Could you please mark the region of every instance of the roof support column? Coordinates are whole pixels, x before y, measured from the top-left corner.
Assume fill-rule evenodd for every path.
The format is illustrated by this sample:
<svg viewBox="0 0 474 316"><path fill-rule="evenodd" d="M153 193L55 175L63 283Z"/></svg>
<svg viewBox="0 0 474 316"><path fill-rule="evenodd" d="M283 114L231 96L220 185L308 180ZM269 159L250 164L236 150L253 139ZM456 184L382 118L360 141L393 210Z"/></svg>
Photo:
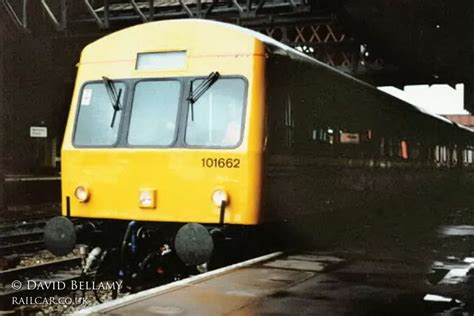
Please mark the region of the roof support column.
<svg viewBox="0 0 474 316"><path fill-rule="evenodd" d="M6 37L5 30L0 29L0 214L4 211L6 206L5 189L5 161L6 157L5 152L5 140L6 132L5 128L6 122L6 115L7 111L6 109L4 81L5 71L5 53Z"/></svg>

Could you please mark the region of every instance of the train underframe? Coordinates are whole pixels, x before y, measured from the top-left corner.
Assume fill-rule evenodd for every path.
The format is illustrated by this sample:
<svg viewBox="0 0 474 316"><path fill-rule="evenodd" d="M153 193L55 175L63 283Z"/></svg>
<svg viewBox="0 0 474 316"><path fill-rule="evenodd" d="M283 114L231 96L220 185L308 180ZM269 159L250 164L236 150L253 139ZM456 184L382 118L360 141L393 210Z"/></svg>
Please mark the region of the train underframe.
<svg viewBox="0 0 474 316"><path fill-rule="evenodd" d="M64 255L71 252L77 245L80 253L83 258L83 273L91 276L95 281L118 280L123 280L122 290L133 292L200 273L251 257L260 251L258 232L257 226L231 225L204 225L196 223L179 223L145 222L118 220L106 220L79 218L70 218L60 216L52 219L46 225L44 238L47 248L56 255Z"/></svg>

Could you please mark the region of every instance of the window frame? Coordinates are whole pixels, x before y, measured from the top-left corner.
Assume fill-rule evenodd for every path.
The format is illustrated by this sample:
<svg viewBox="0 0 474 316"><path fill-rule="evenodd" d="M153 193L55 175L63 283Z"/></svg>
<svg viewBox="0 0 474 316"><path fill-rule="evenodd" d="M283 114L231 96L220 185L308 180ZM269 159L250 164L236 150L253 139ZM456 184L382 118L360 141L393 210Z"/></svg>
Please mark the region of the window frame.
<svg viewBox="0 0 474 316"><path fill-rule="evenodd" d="M181 138L183 148L198 149L235 149L241 146L243 142L245 130L247 110L249 84L247 78L243 76L239 75L230 75L228 76L220 76L217 81L221 80L232 79L239 79L243 81L244 85L244 89L242 109L242 117L240 125L240 137L239 141L235 144L231 146L221 146L213 145L209 146L203 145L193 145L186 143L186 138L188 122L188 118L190 113L189 109L190 105L188 101L184 98L183 103L183 111L186 111L183 114L183 124L182 126L183 130ZM204 80L208 77L204 76L199 76L197 77L192 77L187 83L186 90L188 92L194 81L200 80Z"/></svg>
<svg viewBox="0 0 474 316"><path fill-rule="evenodd" d="M75 148L116 148L118 144L120 144L124 127L123 122L126 116L128 100L130 92L130 88L128 83L126 79L114 79L113 82L116 83L121 83L125 85L125 89L123 96L122 112L119 120L115 121L115 124L118 124L118 128L115 141L109 145L89 145L77 144L75 139L77 130L79 116L81 108L81 102L84 90L88 85L92 84L103 83L103 80L93 80L85 81L81 87L77 102L76 107L71 143Z"/></svg>

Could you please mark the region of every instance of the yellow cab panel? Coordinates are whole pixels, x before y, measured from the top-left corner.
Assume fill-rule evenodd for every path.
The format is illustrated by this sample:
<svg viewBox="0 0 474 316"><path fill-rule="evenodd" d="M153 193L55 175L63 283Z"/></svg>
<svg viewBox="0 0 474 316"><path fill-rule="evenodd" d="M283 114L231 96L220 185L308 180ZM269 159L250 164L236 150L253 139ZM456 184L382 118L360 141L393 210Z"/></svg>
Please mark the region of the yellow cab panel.
<svg viewBox="0 0 474 316"><path fill-rule="evenodd" d="M82 54L62 150L62 184L63 216L171 222L219 223L220 207L212 198L216 190L223 191L229 196L223 223L252 225L260 223L260 203L262 163L264 94L263 96L265 54L263 44L250 35L200 20L189 20L184 24L182 20L150 23L114 33L87 46ZM234 115L229 104L241 97L242 104L233 108L241 109L238 136L226 145L218 142L215 135L224 135L224 123L218 118ZM206 90L195 103L186 99L199 93L199 89ZM207 87L209 75L218 71L217 80ZM82 201L78 189L87 191L87 197ZM161 135L161 139L152 139L154 135ZM214 43L213 38L218 38L220 43ZM241 96L230 100L233 94ZM166 117L171 118L167 123L163 121Z"/></svg>

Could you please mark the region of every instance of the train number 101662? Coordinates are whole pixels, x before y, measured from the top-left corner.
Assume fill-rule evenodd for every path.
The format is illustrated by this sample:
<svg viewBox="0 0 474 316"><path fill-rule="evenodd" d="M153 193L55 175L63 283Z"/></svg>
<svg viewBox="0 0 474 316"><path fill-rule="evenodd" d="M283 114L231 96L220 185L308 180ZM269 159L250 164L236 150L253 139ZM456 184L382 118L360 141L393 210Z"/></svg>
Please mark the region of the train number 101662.
<svg viewBox="0 0 474 316"><path fill-rule="evenodd" d="M240 159L232 158L202 158L201 160L203 169L204 168L240 168Z"/></svg>

